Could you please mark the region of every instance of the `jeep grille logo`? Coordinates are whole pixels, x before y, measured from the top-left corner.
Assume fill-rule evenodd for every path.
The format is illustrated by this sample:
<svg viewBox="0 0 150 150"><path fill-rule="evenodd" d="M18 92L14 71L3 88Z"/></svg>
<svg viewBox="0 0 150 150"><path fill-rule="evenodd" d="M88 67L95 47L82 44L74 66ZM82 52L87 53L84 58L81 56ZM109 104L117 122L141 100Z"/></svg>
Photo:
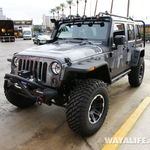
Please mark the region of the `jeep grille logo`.
<svg viewBox="0 0 150 150"><path fill-rule="evenodd" d="M36 57L29 57L29 60L35 61Z"/></svg>

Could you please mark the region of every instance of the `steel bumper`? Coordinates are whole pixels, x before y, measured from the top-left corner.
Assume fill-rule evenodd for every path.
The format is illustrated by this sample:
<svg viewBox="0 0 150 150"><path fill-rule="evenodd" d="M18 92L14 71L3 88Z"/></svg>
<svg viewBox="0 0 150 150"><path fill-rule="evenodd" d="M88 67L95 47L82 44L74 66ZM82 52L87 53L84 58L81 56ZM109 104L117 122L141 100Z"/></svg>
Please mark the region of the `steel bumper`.
<svg viewBox="0 0 150 150"><path fill-rule="evenodd" d="M57 90L53 89L54 88L49 88L42 85L33 81L31 81L20 76L15 75L11 74L5 74L4 81L4 89L13 87L12 90L15 88L16 89L17 89L21 90L22 94L20 95L24 94L24 95L29 97L29 98L33 99L38 102L45 103L49 105L51 105L51 100L57 96ZM29 87L31 88L26 88Z"/></svg>

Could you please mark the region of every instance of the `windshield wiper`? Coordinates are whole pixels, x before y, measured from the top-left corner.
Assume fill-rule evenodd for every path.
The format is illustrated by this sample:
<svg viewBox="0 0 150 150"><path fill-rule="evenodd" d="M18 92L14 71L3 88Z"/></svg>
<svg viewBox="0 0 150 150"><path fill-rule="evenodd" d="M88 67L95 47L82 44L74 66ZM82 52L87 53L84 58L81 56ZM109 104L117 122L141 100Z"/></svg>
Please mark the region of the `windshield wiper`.
<svg viewBox="0 0 150 150"><path fill-rule="evenodd" d="M66 38L57 38L61 40L66 40Z"/></svg>
<svg viewBox="0 0 150 150"><path fill-rule="evenodd" d="M72 39L82 40L86 40L84 41L83 41L79 44L82 45L89 44L93 45L93 43L89 42L88 39L84 38L74 38Z"/></svg>

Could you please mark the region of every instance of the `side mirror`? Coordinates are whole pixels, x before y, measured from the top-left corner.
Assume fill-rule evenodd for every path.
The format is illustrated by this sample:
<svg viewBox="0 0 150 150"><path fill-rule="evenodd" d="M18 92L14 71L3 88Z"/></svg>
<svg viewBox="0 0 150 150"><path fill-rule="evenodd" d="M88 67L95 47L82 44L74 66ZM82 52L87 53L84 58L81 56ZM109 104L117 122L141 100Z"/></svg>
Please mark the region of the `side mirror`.
<svg viewBox="0 0 150 150"><path fill-rule="evenodd" d="M123 35L116 35L114 39L114 42L116 46L119 45L124 45L125 43L125 36Z"/></svg>

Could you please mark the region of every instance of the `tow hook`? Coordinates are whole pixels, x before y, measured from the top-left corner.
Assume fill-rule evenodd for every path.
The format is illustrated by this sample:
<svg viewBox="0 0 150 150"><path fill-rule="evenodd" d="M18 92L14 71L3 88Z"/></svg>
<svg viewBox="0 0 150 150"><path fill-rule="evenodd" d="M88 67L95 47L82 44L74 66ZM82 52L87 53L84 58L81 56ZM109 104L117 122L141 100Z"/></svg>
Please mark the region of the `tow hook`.
<svg viewBox="0 0 150 150"><path fill-rule="evenodd" d="M43 98L39 96L38 98L37 96L37 104L41 106L43 101Z"/></svg>
<svg viewBox="0 0 150 150"><path fill-rule="evenodd" d="M42 104L42 102L41 101L37 101L37 103L40 107Z"/></svg>

